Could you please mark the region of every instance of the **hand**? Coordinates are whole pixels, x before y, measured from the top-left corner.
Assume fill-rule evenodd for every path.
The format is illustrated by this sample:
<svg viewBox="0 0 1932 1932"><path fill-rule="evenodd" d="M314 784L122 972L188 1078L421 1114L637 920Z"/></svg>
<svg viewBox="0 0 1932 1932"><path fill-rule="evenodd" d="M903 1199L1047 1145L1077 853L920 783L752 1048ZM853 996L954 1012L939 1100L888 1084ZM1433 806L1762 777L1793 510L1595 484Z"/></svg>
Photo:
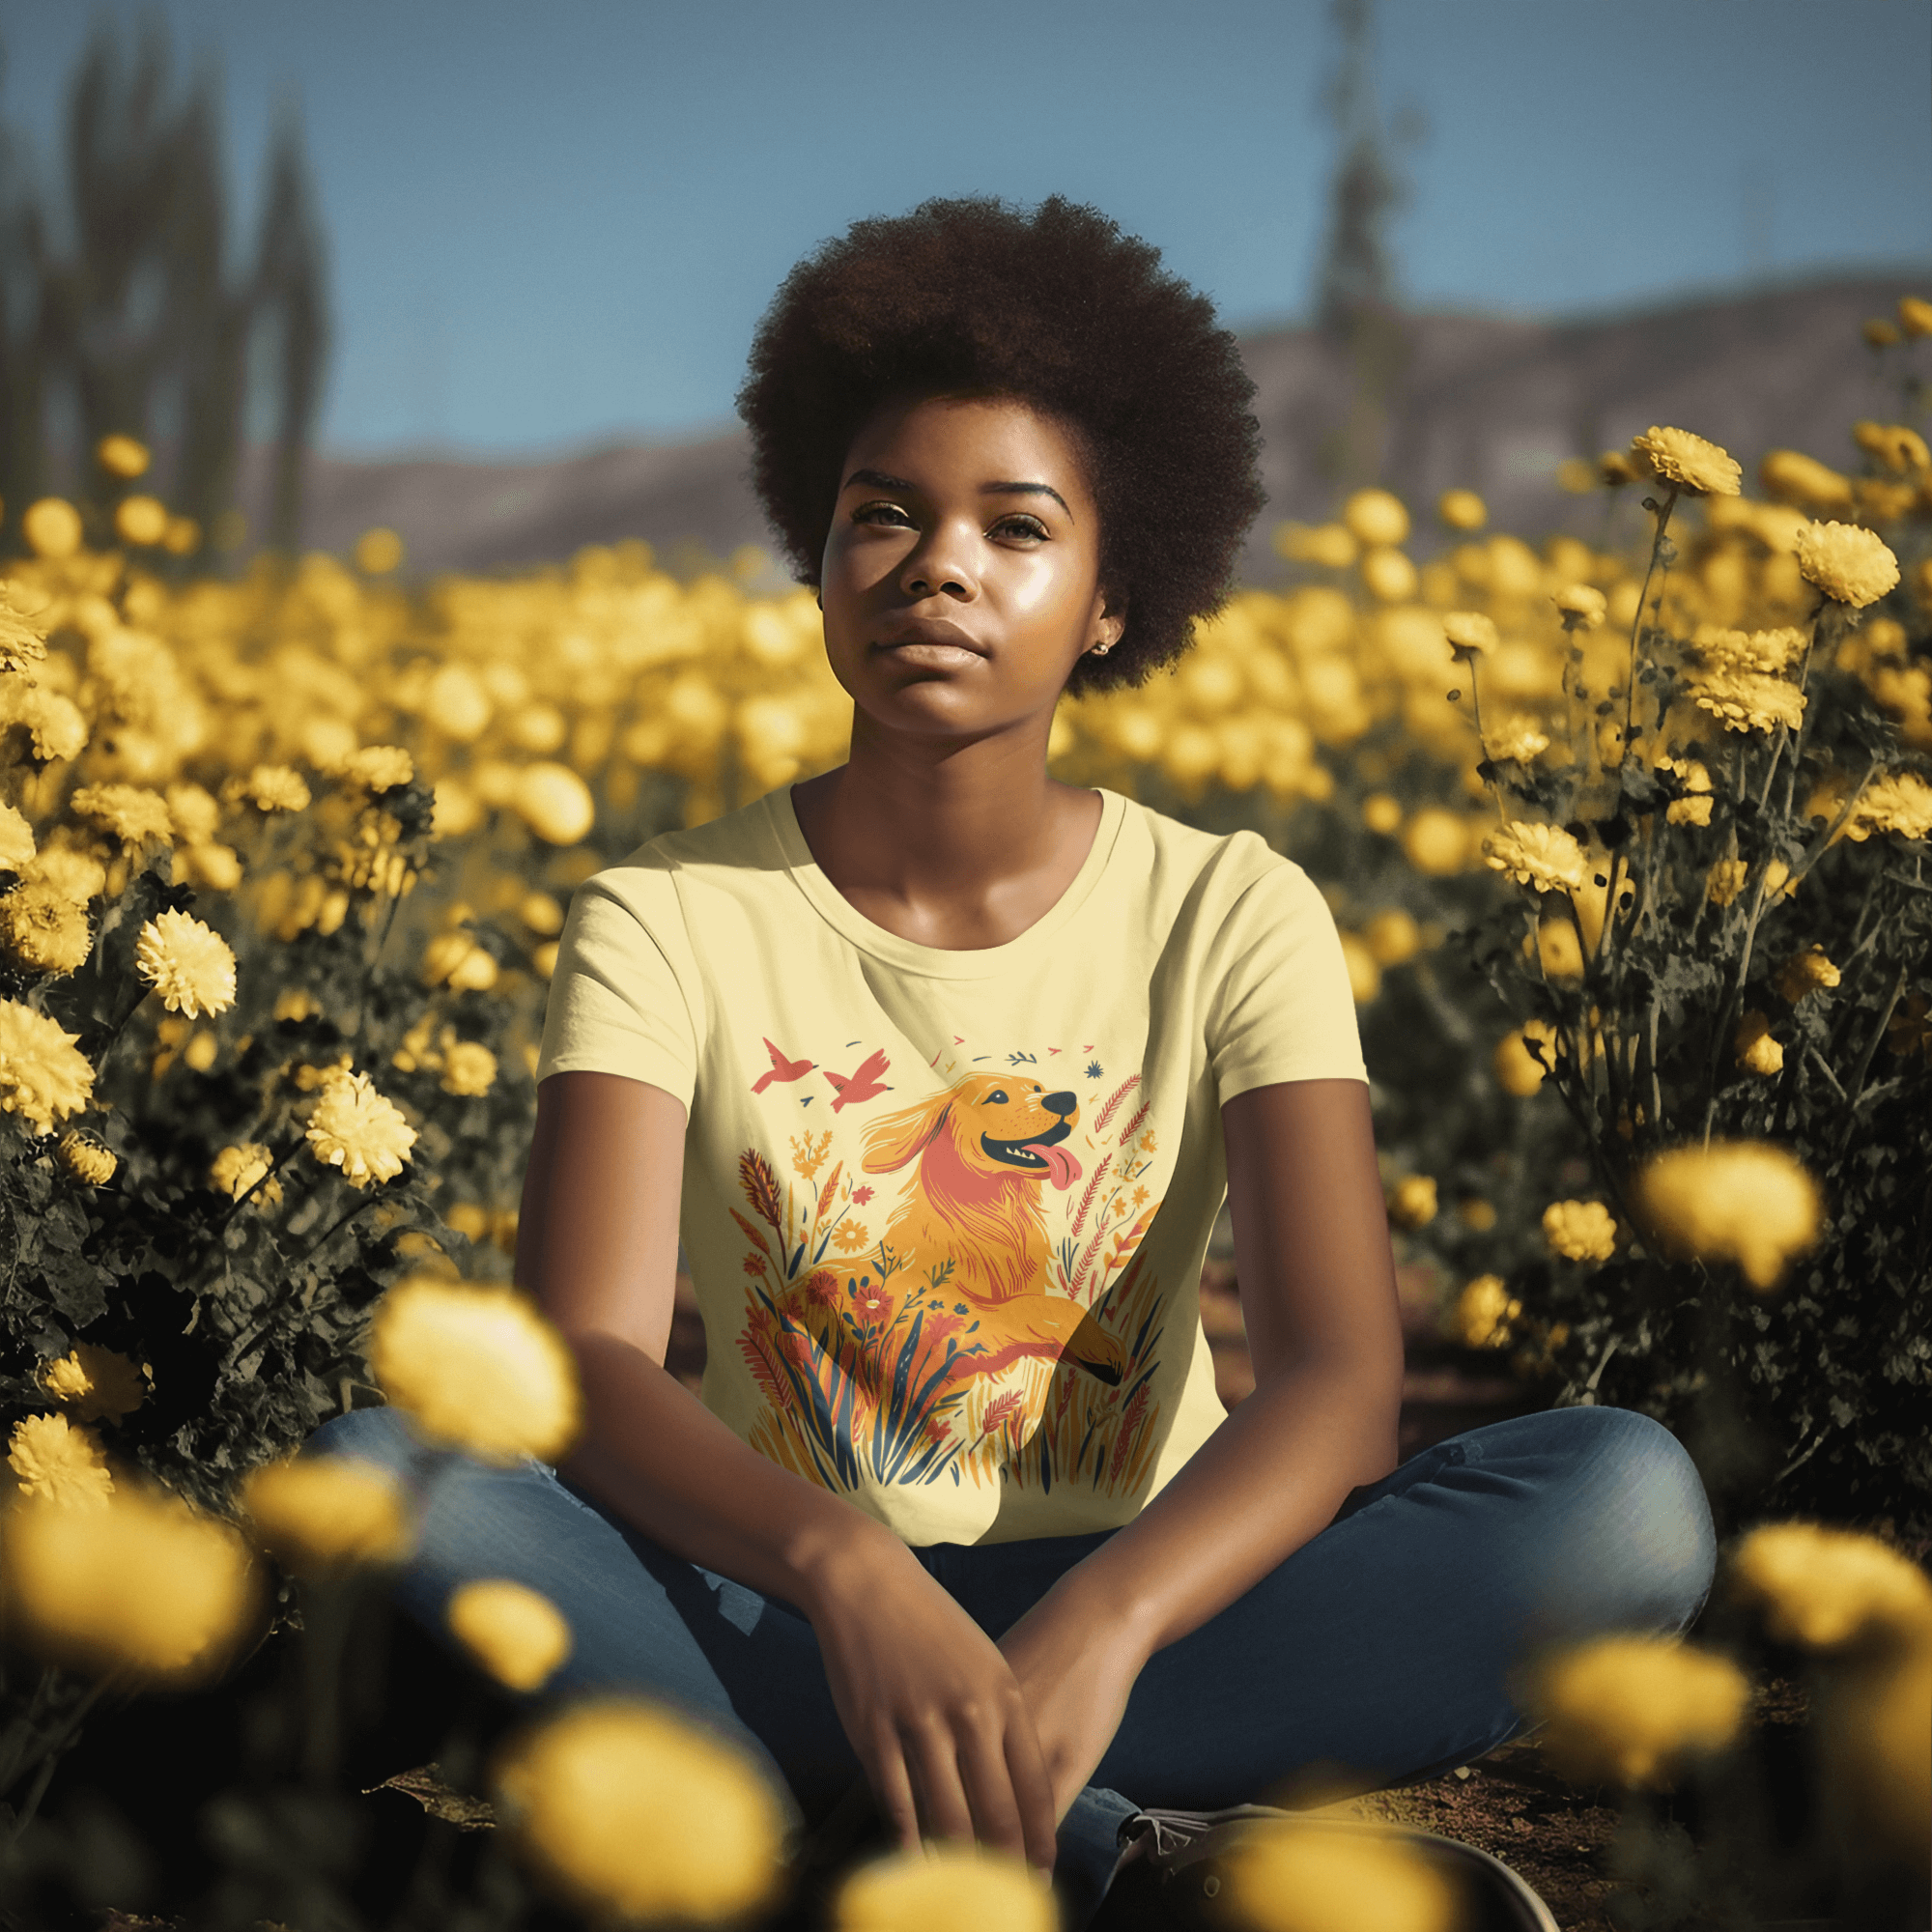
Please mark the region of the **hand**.
<svg viewBox="0 0 1932 1932"><path fill-rule="evenodd" d="M1057 1850L1053 1788L1021 1688L1002 1652L897 1540L880 1538L827 1563L805 1609L818 1637L836 1707L885 1817L905 1849L917 1849L922 1836L983 1842L1051 1872Z"/></svg>
<svg viewBox="0 0 1932 1932"><path fill-rule="evenodd" d="M1132 1687L1148 1658L1147 1648L1123 1623L1101 1612L1065 1580L1041 1600L999 1639L1034 1722L1051 1784L1056 1821L1062 1819L1099 1763L1119 1729Z"/></svg>

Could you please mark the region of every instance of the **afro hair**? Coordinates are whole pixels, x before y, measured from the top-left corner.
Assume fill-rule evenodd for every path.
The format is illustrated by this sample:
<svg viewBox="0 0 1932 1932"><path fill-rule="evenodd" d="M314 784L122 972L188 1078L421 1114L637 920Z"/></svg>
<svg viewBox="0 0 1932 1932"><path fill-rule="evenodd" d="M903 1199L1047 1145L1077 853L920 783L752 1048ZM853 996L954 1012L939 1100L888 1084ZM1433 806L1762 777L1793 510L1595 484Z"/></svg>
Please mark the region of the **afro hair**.
<svg viewBox="0 0 1932 1932"><path fill-rule="evenodd" d="M1065 687L1073 694L1140 683L1187 649L1194 619L1213 611L1226 596L1238 545L1265 500L1259 477L1260 429L1249 408L1254 394L1232 334L1218 326L1208 299L1162 269L1157 251L1094 210L1053 196L1031 214L989 197L928 200L905 216L862 220L799 263L781 286L757 328L738 407L751 432L753 482L789 562L814 586L850 441L881 405L895 397L978 394L1014 397L1067 426L1087 456L1100 518L1100 575L1111 598L1126 600L1126 630L1108 656L1081 655Z"/></svg>

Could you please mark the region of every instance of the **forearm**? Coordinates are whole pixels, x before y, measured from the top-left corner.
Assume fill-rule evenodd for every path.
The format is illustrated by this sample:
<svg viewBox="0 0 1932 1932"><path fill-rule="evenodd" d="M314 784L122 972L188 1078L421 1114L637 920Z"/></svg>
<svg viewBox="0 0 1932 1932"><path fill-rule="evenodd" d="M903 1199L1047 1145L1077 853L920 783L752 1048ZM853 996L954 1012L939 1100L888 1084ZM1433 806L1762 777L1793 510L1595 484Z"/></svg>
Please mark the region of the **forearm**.
<svg viewBox="0 0 1932 1932"><path fill-rule="evenodd" d="M828 1575L875 1562L891 1567L914 1560L892 1531L832 1492L781 1467L748 1445L638 1345L605 1332L569 1335L585 1396L586 1429L560 1472L674 1554L811 1612Z"/></svg>
<svg viewBox="0 0 1932 1932"><path fill-rule="evenodd" d="M1316 1361L1280 1372L1250 1395L1138 1516L1065 1577L1062 1586L1123 1633L1144 1658L1188 1634L1239 1597L1327 1525L1350 1491L1394 1469L1401 1384L1380 1366Z"/></svg>

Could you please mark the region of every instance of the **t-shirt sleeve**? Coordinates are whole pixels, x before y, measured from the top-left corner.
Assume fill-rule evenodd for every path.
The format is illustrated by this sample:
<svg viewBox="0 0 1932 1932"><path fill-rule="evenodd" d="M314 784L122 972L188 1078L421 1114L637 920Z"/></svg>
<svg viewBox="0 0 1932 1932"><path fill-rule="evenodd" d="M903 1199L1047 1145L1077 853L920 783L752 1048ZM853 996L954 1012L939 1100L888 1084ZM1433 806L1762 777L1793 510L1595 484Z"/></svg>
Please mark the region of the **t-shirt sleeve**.
<svg viewBox="0 0 1932 1932"><path fill-rule="evenodd" d="M694 969L673 880L664 869L626 867L589 879L575 894L559 943L550 991L536 1078L570 1070L603 1071L643 1081L673 1094L690 1110L696 1085L701 991L691 980Z"/></svg>
<svg viewBox="0 0 1932 1932"><path fill-rule="evenodd" d="M1367 1080L1349 973L1333 917L1313 881L1293 863L1277 859L1245 888L1222 924L1213 952L1219 980L1208 1009L1208 1047L1221 1104L1251 1088L1314 1078Z"/></svg>

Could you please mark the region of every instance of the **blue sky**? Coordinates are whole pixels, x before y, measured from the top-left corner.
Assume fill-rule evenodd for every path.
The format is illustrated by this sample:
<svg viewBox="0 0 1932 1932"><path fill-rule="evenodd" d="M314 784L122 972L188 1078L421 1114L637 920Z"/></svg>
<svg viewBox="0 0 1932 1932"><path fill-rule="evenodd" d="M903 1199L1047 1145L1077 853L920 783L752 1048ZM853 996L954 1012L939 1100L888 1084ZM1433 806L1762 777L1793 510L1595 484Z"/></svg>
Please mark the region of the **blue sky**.
<svg viewBox="0 0 1932 1932"><path fill-rule="evenodd" d="M1289 320L1306 307L1334 138L1319 104L1331 55L1324 0L977 0L970 6L762 0L162 0L156 5L0 0L0 112L54 179L65 85L93 18L166 17L181 71L213 60L221 72L238 228L247 223L275 103L299 99L329 238L335 343L322 440L341 450L546 451L621 438L695 435L726 422L752 327L777 282L799 254L862 214L903 210L933 193L991 192L1029 203L1056 190L1101 206L1210 295L1236 327ZM1416 304L1547 314L1610 310L1686 292L1847 267L1932 263L1932 0L1381 0L1379 77L1385 106L1418 108L1427 131L1408 156L1414 194L1395 232L1406 295Z"/></svg>

